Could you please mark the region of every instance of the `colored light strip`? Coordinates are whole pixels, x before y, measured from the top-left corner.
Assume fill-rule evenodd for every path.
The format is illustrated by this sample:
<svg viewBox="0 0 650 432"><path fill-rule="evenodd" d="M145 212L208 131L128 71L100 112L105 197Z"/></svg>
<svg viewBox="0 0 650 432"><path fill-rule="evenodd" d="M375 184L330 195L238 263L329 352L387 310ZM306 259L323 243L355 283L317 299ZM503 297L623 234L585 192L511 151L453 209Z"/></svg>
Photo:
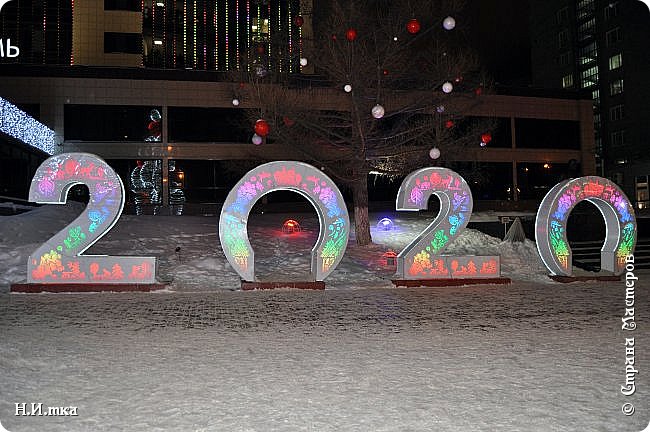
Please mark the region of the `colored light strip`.
<svg viewBox="0 0 650 432"><path fill-rule="evenodd" d="M218 31L219 33L218 24L218 9L217 2L215 2L214 13L214 18L215 40L214 50L215 66L215 70L219 70L219 60L218 37Z"/></svg>
<svg viewBox="0 0 650 432"><path fill-rule="evenodd" d="M46 37L47 15L47 11L48 9L47 4L47 0L45 0L43 6L43 23L42 21L43 34L42 58L43 64L47 63L46 62L46 43L47 37Z"/></svg>
<svg viewBox="0 0 650 432"><path fill-rule="evenodd" d="M289 48L288 46L289 54L289 72L291 72L293 68L292 67L293 61L292 57L293 53L292 28L292 20L291 5L291 1L289 1L288 4L288 12L287 16L288 20L288 34Z"/></svg>
<svg viewBox="0 0 650 432"><path fill-rule="evenodd" d="M72 14L71 19L72 20L71 24L74 29L74 7L75 3L74 0L71 0L71 10ZM70 54L70 64L71 66L74 65L74 44L73 42L73 47Z"/></svg>
<svg viewBox="0 0 650 432"><path fill-rule="evenodd" d="M207 7L204 3L203 6L203 69L207 71Z"/></svg>
<svg viewBox="0 0 650 432"><path fill-rule="evenodd" d="M31 146L39 149L51 155L55 153L56 143L55 132L6 100L0 97L0 131L17 139Z"/></svg>
<svg viewBox="0 0 650 432"><path fill-rule="evenodd" d="M193 67L196 69L198 65L197 42L197 31L198 27L197 22L197 0L194 0L193 7L193 15L192 13L193 19Z"/></svg>
<svg viewBox="0 0 650 432"><path fill-rule="evenodd" d="M226 46L225 53L225 70L229 70L229 51L230 47L229 42L229 11L228 0L225 0L225 48Z"/></svg>
<svg viewBox="0 0 650 432"><path fill-rule="evenodd" d="M236 11L235 9L236 15L236 68L239 69L240 65L240 36L239 15L239 0L236 0Z"/></svg>
<svg viewBox="0 0 650 432"><path fill-rule="evenodd" d="M267 20L268 24L267 29L268 31L266 47L268 55L267 56L267 66L270 71L271 65L271 37L272 33L271 24L271 2L269 2L268 5Z"/></svg>
<svg viewBox="0 0 650 432"><path fill-rule="evenodd" d="M184 57L183 58L184 67L188 66L187 65L187 0L184 0L183 5L183 53Z"/></svg>
<svg viewBox="0 0 650 432"><path fill-rule="evenodd" d="M251 33L252 35L251 26L250 1L250 0L246 0L246 23L247 45L247 51L250 56L251 48ZM247 70L250 71L250 61L247 61Z"/></svg>
<svg viewBox="0 0 650 432"><path fill-rule="evenodd" d="M278 1L277 25L277 30L280 31L282 26L281 24L282 14L282 3ZM278 60L279 66L279 71L283 73L283 55L280 55Z"/></svg>

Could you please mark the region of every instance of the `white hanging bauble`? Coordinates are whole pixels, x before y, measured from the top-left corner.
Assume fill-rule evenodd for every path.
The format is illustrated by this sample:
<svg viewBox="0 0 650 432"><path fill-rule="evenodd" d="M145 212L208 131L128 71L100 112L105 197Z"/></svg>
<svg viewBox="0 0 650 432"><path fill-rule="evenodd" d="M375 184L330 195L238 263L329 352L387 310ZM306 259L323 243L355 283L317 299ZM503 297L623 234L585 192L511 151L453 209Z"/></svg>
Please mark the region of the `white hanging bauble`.
<svg viewBox="0 0 650 432"><path fill-rule="evenodd" d="M429 153L430 158L435 160L439 158L441 153L440 154L440 150L437 148L435 147L431 149Z"/></svg>
<svg viewBox="0 0 650 432"><path fill-rule="evenodd" d="M442 85L442 89L444 93L451 93L453 89L453 84L450 82L446 82Z"/></svg>
<svg viewBox="0 0 650 432"><path fill-rule="evenodd" d="M350 84L346 84L343 88L346 93L350 93L352 90L352 86Z"/></svg>
<svg viewBox="0 0 650 432"><path fill-rule="evenodd" d="M377 119L379 119L383 117L385 113L384 107L379 104L376 104L372 109L372 116Z"/></svg>
<svg viewBox="0 0 650 432"><path fill-rule="evenodd" d="M239 106L240 102L239 99L235 98L233 98L232 101L232 105L235 106Z"/></svg>
<svg viewBox="0 0 650 432"><path fill-rule="evenodd" d="M443 27L447 30L451 30L455 28L456 23L454 18L450 16L447 16L443 21Z"/></svg>
<svg viewBox="0 0 650 432"><path fill-rule="evenodd" d="M252 138L252 143L256 145L260 145L261 144L263 140L261 136L257 134L254 134Z"/></svg>

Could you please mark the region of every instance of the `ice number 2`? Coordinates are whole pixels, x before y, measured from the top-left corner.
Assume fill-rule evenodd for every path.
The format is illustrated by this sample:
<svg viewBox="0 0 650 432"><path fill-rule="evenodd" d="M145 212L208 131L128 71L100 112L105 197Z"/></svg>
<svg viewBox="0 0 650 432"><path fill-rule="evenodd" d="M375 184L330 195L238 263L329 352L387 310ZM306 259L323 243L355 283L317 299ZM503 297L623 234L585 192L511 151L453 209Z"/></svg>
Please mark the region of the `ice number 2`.
<svg viewBox="0 0 650 432"><path fill-rule="evenodd" d="M446 168L430 167L411 172L404 180L399 190L395 207L399 211L413 211L426 210L430 196L434 194L440 199L440 210L434 221L397 255L397 278L408 279L457 278L486 278L497 277L501 274L499 256L445 256L441 254L461 233L468 223L472 212L473 202L471 191L465 180L457 173Z"/></svg>
<svg viewBox="0 0 650 432"><path fill-rule="evenodd" d="M572 276L572 253L567 237L567 223L570 213L577 204L585 200L590 202L598 208L605 221L606 235L601 251L601 268L619 275L624 271L626 257L634 251L637 230L633 208L628 198L616 184L605 178L594 176L586 176L559 183L550 190L540 204L536 219L536 242L540 257L552 275Z"/></svg>
<svg viewBox="0 0 650 432"><path fill-rule="evenodd" d="M96 155L84 153L65 153L48 158L37 170L32 180L29 193L29 201L46 204L65 204L69 190L75 185L82 184L88 186L90 199L86 208L75 220L40 246L28 259L28 283L155 283L156 259L151 257L97 256L81 255L110 230L120 217L124 204L124 189L121 179L108 164Z"/></svg>

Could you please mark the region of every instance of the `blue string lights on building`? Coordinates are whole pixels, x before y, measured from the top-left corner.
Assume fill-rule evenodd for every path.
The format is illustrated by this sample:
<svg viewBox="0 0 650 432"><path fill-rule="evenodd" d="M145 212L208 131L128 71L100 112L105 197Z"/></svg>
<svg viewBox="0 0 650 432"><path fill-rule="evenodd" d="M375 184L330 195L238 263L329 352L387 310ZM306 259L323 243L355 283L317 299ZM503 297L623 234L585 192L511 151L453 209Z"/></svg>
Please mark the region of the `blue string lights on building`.
<svg viewBox="0 0 650 432"><path fill-rule="evenodd" d="M0 97L0 131L27 144L43 151L51 155L55 154L56 142L55 132L26 113L8 101Z"/></svg>

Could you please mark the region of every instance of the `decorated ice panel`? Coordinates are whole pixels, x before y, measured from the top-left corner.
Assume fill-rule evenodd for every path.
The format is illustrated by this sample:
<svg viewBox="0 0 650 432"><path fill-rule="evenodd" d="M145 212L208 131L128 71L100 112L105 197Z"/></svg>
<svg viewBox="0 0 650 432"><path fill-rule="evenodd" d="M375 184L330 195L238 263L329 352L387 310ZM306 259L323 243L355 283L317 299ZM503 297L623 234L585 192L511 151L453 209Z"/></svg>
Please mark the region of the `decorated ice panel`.
<svg viewBox="0 0 650 432"><path fill-rule="evenodd" d="M73 283L96 284L155 283L156 261L153 257L96 256L81 254L111 230L122 213L124 202L124 188L121 180L109 165L96 155L85 153L64 153L46 159L37 170L32 180L29 193L29 201L45 204L65 204L68 192L74 185L83 184L88 187L90 199L86 208L75 220L40 246L28 259L28 283Z"/></svg>
<svg viewBox="0 0 650 432"><path fill-rule="evenodd" d="M405 178L399 190L396 202L396 209L402 211L412 211L427 210L430 195L436 195L440 201L440 210L434 221L398 254L396 277L407 279L462 278L487 278L500 276L499 257L492 256L455 257L442 255L445 250L461 233L469 221L472 212L473 202L471 191L465 180L457 173L446 168L430 167L415 171Z"/></svg>
<svg viewBox="0 0 650 432"><path fill-rule="evenodd" d="M312 250L311 265L311 280L322 281L334 270L342 258L347 246L350 228L349 216L342 195L334 182L321 171L306 163L291 161L276 161L260 165L246 174L235 186L228 195L222 209L219 224L220 241L226 258L244 281L254 281L255 276L254 265L254 252L248 238L247 226L249 214L255 203L265 194L280 190L290 190L303 195L315 208L319 219L320 231L317 241Z"/></svg>
<svg viewBox="0 0 650 432"><path fill-rule="evenodd" d="M603 215L606 229L606 236L601 251L601 268L620 275L625 267L625 257L633 252L636 241L637 229L633 207L625 194L616 184L605 178L594 176L587 176L561 182L550 190L539 207L536 219L536 241L540 257L552 275L572 276L572 252L567 239L567 223L570 213L577 204L586 200L595 205Z"/></svg>

